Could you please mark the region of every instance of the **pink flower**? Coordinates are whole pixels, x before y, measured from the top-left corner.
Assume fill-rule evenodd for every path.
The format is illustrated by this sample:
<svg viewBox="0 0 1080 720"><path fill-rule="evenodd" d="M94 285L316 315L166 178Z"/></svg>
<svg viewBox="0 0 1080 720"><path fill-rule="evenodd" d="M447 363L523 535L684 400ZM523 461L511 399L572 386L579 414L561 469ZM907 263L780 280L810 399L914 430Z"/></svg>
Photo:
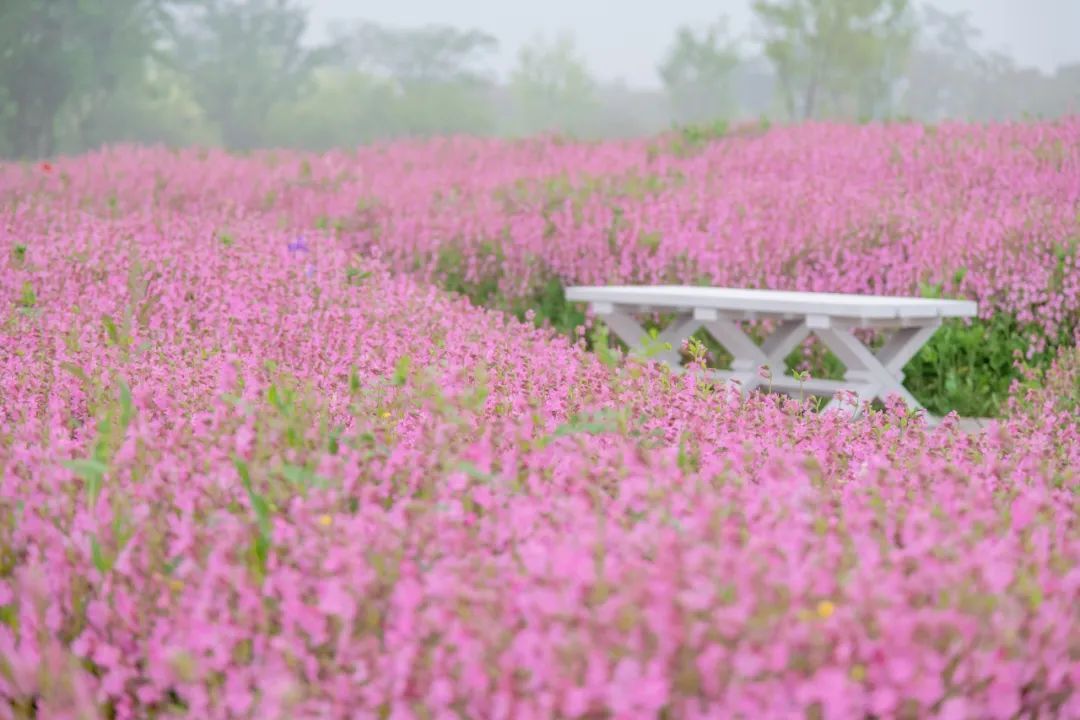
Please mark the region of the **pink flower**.
<svg viewBox="0 0 1080 720"><path fill-rule="evenodd" d="M968 701L962 697L951 697L942 704L937 716L941 720L966 720L971 717L968 708Z"/></svg>
<svg viewBox="0 0 1080 720"><path fill-rule="evenodd" d="M886 686L881 686L871 692L870 701L870 706L871 710L875 715L884 716L889 716L895 711L899 704L900 699L897 693L892 687Z"/></svg>
<svg viewBox="0 0 1080 720"><path fill-rule="evenodd" d="M320 589L318 606L320 611L328 615L334 615L351 622L356 612L356 601L344 588L341 582L334 578L325 582Z"/></svg>

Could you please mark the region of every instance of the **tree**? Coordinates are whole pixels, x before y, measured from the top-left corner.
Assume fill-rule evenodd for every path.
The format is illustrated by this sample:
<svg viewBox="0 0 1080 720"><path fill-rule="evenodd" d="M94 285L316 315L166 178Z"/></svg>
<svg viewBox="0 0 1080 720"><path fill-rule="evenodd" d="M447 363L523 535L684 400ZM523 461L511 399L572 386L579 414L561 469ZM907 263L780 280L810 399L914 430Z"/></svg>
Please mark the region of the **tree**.
<svg viewBox="0 0 1080 720"><path fill-rule="evenodd" d="M351 147L380 138L393 136L398 112L394 88L386 81L352 70L341 68L323 68L316 71L312 90L294 102L278 104L268 119L264 140L271 145L295 147L316 151Z"/></svg>
<svg viewBox="0 0 1080 720"><path fill-rule="evenodd" d="M493 121L489 98L492 81L482 63L499 46L494 37L480 30L465 30L443 25L432 25L416 28L392 28L366 22L337 37L351 69L372 79L388 83L395 89L390 99L392 123L385 128L387 135L425 135L468 132L481 133L492 130Z"/></svg>
<svg viewBox="0 0 1080 720"><path fill-rule="evenodd" d="M728 114L731 110L731 77L739 62L739 55L735 42L729 39L726 20L722 20L708 27L699 35L689 26L681 26L676 33L675 41L658 70L673 107L677 121L685 123L700 123Z"/></svg>
<svg viewBox="0 0 1080 720"><path fill-rule="evenodd" d="M1059 66L1051 80L1050 94L1053 99L1053 113L1057 115L1075 114L1080 113L1080 61L1066 65Z"/></svg>
<svg viewBox="0 0 1080 720"><path fill-rule="evenodd" d="M74 134L82 136L88 119L120 89L142 77L148 60L158 53L162 36L172 25L172 11L183 2L176 0L7 0L0 4L0 97L0 145L18 157L50 155L55 151L58 135L65 123Z"/></svg>
<svg viewBox="0 0 1080 720"><path fill-rule="evenodd" d="M872 115L887 113L914 34L914 20L909 0L755 0L753 8L762 26L765 53L774 66L788 114L794 118L813 118L822 113Z"/></svg>
<svg viewBox="0 0 1080 720"><path fill-rule="evenodd" d="M249 149L263 143L267 119L278 104L295 101L308 86L314 70L334 57L336 49L330 46L307 49L301 42L308 22L305 11L288 0L204 0L200 13L190 19L177 38L175 57L189 78L193 94L209 119L219 127L225 145L230 148Z"/></svg>
<svg viewBox="0 0 1080 720"><path fill-rule="evenodd" d="M904 113L911 116L934 121L948 117L963 117L973 105L976 81L985 62L975 47L981 33L972 25L967 12L947 13L927 4L922 10L919 27L909 60L902 102Z"/></svg>
<svg viewBox="0 0 1080 720"><path fill-rule="evenodd" d="M999 51L981 51L976 47L981 36L966 13L948 13L927 5L922 9L920 27L908 66L903 101L904 114L932 121L948 118L979 120L1001 120L1026 116L1054 117L1075 110L1076 94L1080 88L1076 74L1070 79L1069 67L1059 68L1055 74L1047 74L1035 68L1023 67L1007 54Z"/></svg>
<svg viewBox="0 0 1080 720"><path fill-rule="evenodd" d="M563 32L550 41L539 35L519 50L517 66L512 72L509 85L514 104L514 128L517 132L529 134L540 132L560 131L575 134L587 134L593 125L596 108L596 85L576 47L573 35Z"/></svg>
<svg viewBox="0 0 1080 720"><path fill-rule="evenodd" d="M464 30L445 25L432 25L416 28L392 28L365 21L349 34L340 36L340 41L348 50L348 56L359 69L378 75L385 75L403 84L485 83L488 79L481 64L498 48L498 42L492 35L476 29Z"/></svg>

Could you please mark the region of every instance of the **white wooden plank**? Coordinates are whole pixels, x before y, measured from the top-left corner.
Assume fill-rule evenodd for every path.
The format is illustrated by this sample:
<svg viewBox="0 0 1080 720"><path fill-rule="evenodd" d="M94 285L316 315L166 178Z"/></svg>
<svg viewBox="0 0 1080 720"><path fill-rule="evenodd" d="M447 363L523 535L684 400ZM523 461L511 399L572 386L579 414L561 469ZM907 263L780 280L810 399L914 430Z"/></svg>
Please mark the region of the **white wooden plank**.
<svg viewBox="0 0 1080 720"><path fill-rule="evenodd" d="M946 317L974 317L977 313L977 304L969 301L923 298L725 288L668 285L664 286L578 286L567 288L566 299L575 302L599 302L626 305L647 305L651 307L686 310L698 308L771 314L823 315L862 321L889 319L928 319Z"/></svg>

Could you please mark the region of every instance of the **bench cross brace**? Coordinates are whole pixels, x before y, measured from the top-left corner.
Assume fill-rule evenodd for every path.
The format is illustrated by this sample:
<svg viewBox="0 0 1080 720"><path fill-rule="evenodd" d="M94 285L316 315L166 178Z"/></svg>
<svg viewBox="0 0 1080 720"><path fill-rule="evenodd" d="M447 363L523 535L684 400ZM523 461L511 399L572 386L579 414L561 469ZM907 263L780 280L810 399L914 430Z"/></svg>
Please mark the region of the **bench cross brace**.
<svg viewBox="0 0 1080 720"><path fill-rule="evenodd" d="M861 411L862 403L896 394L914 411L923 408L903 386L903 367L931 337L940 325L940 320L896 329L882 348L875 353L865 346L848 327L832 323L830 318L811 315L801 319L787 319L779 321L774 331L759 345L740 328L737 322L712 309L702 308L683 313L653 340L626 308L598 303L593 308L614 333L629 346L632 352L664 363L676 369L682 366L681 346L702 327L734 357L730 371L717 372L720 376L738 383L743 394L767 384L772 389L792 391L799 388L833 397L826 408L845 409L854 415ZM847 367L843 382L810 379L804 383L786 374L785 357L812 333ZM854 403L835 394L840 390L847 390L853 395ZM760 371L768 367L767 375ZM664 349L665 342L672 349Z"/></svg>

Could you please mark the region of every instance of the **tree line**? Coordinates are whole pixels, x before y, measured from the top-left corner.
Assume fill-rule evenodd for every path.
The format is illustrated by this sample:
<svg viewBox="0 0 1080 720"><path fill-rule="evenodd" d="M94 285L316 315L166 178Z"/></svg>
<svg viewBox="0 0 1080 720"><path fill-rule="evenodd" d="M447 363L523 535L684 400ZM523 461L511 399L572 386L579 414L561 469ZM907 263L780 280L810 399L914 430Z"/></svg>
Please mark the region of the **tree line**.
<svg viewBox="0 0 1080 720"><path fill-rule="evenodd" d="M965 14L952 14L904 0L755 0L756 26L752 38L735 37L723 16L707 27L680 26L656 69L663 89L647 91L596 79L570 33L537 37L520 49L509 77L499 80L489 68L499 40L481 29L448 26L390 27L369 22L339 23L326 43L306 44L307 12L294 0L10 0L0 5L0 156L41 157L119 142L222 145L236 151L274 145L319 150L392 138L452 134L512 136L557 132L585 138L649 134L672 126L763 117L782 120L914 118L935 121L947 118L986 120L1066 114L1080 107L1080 63L1058 68L1053 75L1020 66L1009 55L977 49L979 34Z"/></svg>

